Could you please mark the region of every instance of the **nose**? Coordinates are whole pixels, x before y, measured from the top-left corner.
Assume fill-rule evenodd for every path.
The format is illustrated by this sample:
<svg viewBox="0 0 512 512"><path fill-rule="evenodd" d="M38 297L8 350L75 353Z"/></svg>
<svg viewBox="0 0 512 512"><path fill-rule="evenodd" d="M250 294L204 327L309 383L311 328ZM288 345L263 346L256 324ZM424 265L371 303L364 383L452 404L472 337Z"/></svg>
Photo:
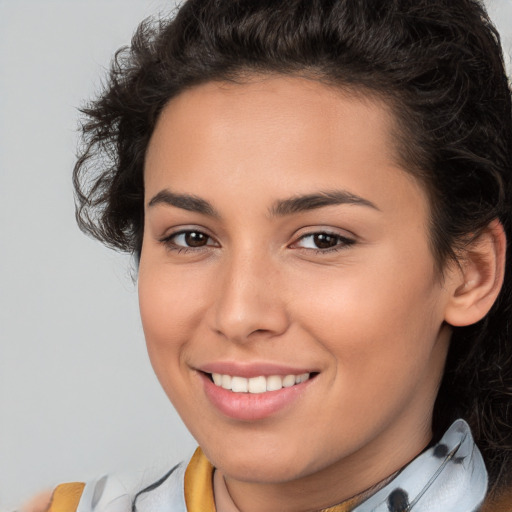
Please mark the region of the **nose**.
<svg viewBox="0 0 512 512"><path fill-rule="evenodd" d="M271 259L254 251L249 251L242 254L235 255L223 264L218 275L219 284L212 309L212 327L217 333L230 340L239 343L243 343L256 338L270 338L281 335L288 329L289 321L284 292L277 266Z"/></svg>

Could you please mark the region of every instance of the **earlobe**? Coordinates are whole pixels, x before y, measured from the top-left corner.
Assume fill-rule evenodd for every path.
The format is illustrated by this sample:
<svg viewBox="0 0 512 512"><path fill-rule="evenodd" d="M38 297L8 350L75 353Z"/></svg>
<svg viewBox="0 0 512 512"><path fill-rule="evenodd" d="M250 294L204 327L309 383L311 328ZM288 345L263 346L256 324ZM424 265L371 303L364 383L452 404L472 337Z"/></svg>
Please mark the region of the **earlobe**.
<svg viewBox="0 0 512 512"><path fill-rule="evenodd" d="M501 222L494 219L466 249L464 255L460 258L458 267L454 266L450 278L451 294L445 312L445 321L452 326L465 326L473 324L480 320L488 313L495 301L501 289L503 283L506 252L506 236Z"/></svg>

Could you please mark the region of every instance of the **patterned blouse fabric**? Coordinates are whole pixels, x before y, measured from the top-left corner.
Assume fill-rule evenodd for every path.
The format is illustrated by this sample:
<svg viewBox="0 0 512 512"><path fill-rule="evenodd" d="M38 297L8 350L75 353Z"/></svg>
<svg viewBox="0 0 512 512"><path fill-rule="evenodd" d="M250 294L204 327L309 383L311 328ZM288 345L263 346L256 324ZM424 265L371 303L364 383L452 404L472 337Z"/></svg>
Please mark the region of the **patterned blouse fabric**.
<svg viewBox="0 0 512 512"><path fill-rule="evenodd" d="M472 438L469 427L465 421L457 420L445 434L439 443L421 454L403 469L386 485L353 508L353 501L340 504L325 510L327 512L478 512L484 500L487 489L487 474L482 457ZM212 484L213 468L198 448L187 467L184 463L177 465L159 480L137 495L116 477L104 477L85 486L77 508L59 509L52 507L48 512L131 512L134 498L137 512L215 512Z"/></svg>

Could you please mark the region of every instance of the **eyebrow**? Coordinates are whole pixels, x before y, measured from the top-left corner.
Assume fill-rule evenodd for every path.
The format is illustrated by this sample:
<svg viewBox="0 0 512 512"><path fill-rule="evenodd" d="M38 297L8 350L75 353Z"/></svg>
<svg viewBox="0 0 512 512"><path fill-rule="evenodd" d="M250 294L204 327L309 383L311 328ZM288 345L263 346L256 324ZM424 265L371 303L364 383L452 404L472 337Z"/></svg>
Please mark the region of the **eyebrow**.
<svg viewBox="0 0 512 512"><path fill-rule="evenodd" d="M376 205L368 200L344 190L337 190L333 191L326 191L313 194L302 195L282 200L276 201L269 210L271 216L285 216L328 206L348 204L364 206L380 211ZM210 202L194 195L175 193L165 189L156 194L148 203L148 207L152 207L159 204L169 205L189 211L199 213L211 217L220 218L220 215Z"/></svg>
<svg viewBox="0 0 512 512"><path fill-rule="evenodd" d="M273 216L284 216L292 214L334 205L339 205L348 204L364 206L380 211L375 204L368 200L344 190L335 190L333 191L326 191L313 194L303 195L284 200L278 200L271 208L269 213Z"/></svg>
<svg viewBox="0 0 512 512"><path fill-rule="evenodd" d="M169 205L189 211L199 213L208 216L217 218L221 217L215 209L208 201L193 195L175 193L166 189L157 193L148 203L148 207L152 207L159 204Z"/></svg>

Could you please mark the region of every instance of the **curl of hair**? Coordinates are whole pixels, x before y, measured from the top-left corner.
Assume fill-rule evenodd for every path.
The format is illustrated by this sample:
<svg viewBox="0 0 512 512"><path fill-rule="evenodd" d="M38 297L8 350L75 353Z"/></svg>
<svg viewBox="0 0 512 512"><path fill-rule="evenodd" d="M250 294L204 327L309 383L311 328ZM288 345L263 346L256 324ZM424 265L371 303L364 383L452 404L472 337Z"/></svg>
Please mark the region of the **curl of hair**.
<svg viewBox="0 0 512 512"><path fill-rule="evenodd" d="M431 206L431 247L439 269L494 219L503 222L508 239L512 241L512 119L511 94L503 63L499 37L479 0L246 0L187 0L172 18L142 22L129 47L118 50L102 94L84 109L85 119L82 126L83 144L74 172L78 221L81 229L110 246L140 255L144 217L144 187L143 176L145 153L160 113L169 100L188 88L212 80L241 80L250 75L274 73L304 75L347 89L359 90L383 99L392 107L397 123L396 140L403 167L421 180L429 194ZM468 421L484 457L494 492L512 483L512 258L508 258L503 291L488 316L476 325L454 329L449 356L434 413L434 434L437 439L454 419L461 417Z"/></svg>

